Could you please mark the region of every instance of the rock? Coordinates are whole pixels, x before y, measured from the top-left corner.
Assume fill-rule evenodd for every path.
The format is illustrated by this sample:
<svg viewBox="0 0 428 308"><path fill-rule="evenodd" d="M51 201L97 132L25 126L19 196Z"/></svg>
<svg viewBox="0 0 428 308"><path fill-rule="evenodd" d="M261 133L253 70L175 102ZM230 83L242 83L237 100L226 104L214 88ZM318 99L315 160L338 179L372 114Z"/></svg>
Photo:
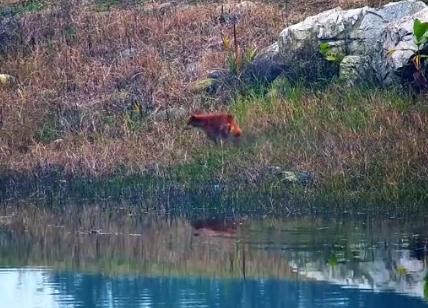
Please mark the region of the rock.
<svg viewBox="0 0 428 308"><path fill-rule="evenodd" d="M209 72L206 79L199 80L194 83L192 89L195 91L199 91L203 90L209 94L216 95L222 93L227 93L239 88L240 84L240 81L238 77L226 70L222 69L220 70L214 70Z"/></svg>
<svg viewBox="0 0 428 308"><path fill-rule="evenodd" d="M279 53L279 48L277 43L275 43L260 52L256 57L243 71L241 78L244 82L248 84L259 83L269 83L276 79L276 78L287 69Z"/></svg>
<svg viewBox="0 0 428 308"><path fill-rule="evenodd" d="M315 179L313 173L306 171L296 171L282 170L282 168L278 166L268 166L264 171L265 176L267 175L271 175L281 179L281 180L285 182L298 184L303 185L305 186L313 183Z"/></svg>
<svg viewBox="0 0 428 308"><path fill-rule="evenodd" d="M217 83L216 79L212 78L207 78L199 80L198 80L194 82L191 86L191 90L195 92L199 92L204 91L208 93L215 93L216 83Z"/></svg>
<svg viewBox="0 0 428 308"><path fill-rule="evenodd" d="M350 55L344 57L340 64L340 70L339 75L341 80L347 85L351 86L357 83L367 82L367 73L370 72L370 59L368 56L360 55Z"/></svg>
<svg viewBox="0 0 428 308"><path fill-rule="evenodd" d="M316 58L322 58L320 51L320 43L327 43L334 52L340 54L339 75L350 84L367 80L374 81L380 85L387 85L400 80L402 68L408 65L416 47L412 38L412 27L414 19L428 20L428 7L423 1L407 0L389 4L377 9L368 7L346 10L335 8L307 18L303 21L285 28L280 34L278 42L270 47L250 64L245 75L247 81L260 80L270 81L283 72L289 74L290 69L297 66L305 66L299 74L307 74L317 62ZM324 68L317 70L324 72ZM396 50L393 54L390 50Z"/></svg>
<svg viewBox="0 0 428 308"><path fill-rule="evenodd" d="M54 149L60 151L58 150L62 150L64 142L65 141L61 138L57 139L52 142Z"/></svg>
<svg viewBox="0 0 428 308"><path fill-rule="evenodd" d="M312 173L308 172L302 172L286 171L282 171L281 174L282 180L288 182L293 183L297 183L303 185L307 185L313 183L314 179L314 177Z"/></svg>
<svg viewBox="0 0 428 308"><path fill-rule="evenodd" d="M226 78L229 74L230 73L226 70L213 70L209 72L208 71L207 78L216 80L217 79L222 79Z"/></svg>
<svg viewBox="0 0 428 308"><path fill-rule="evenodd" d="M171 11L177 6L177 2L173 1L169 2L166 2L159 5L157 9L158 9L161 15L166 14L166 13Z"/></svg>
<svg viewBox="0 0 428 308"><path fill-rule="evenodd" d="M0 87L9 87L17 85L17 81L15 77L11 75L7 74L0 74Z"/></svg>
<svg viewBox="0 0 428 308"><path fill-rule="evenodd" d="M414 68L410 62L415 53L416 47L412 35L412 28L415 17L428 22L428 7L423 1L405 0L398 2L394 2L379 8L365 7L347 10L335 8L307 18L303 21L285 28L280 34L278 41L260 52L251 63L247 64L236 76L228 71L215 71L208 74L209 84L205 83L204 89L211 94L217 94L233 90L240 89L257 84L273 82L278 76L283 75L290 80L304 80L308 82L316 82L322 80L328 80L338 75L349 86L359 83L369 83L380 86L403 83L413 81ZM329 50L334 56L326 60L326 55L321 53L321 44L327 44Z"/></svg>
<svg viewBox="0 0 428 308"><path fill-rule="evenodd" d="M383 33L383 39L380 52L380 56L378 58L377 66L382 68L378 70L378 72L383 84L388 85L396 83L403 77L402 72L408 66L411 59L417 49L417 47L413 40L412 33L413 22L417 18L424 21L428 21L428 6L417 13L406 17L397 22L388 24Z"/></svg>

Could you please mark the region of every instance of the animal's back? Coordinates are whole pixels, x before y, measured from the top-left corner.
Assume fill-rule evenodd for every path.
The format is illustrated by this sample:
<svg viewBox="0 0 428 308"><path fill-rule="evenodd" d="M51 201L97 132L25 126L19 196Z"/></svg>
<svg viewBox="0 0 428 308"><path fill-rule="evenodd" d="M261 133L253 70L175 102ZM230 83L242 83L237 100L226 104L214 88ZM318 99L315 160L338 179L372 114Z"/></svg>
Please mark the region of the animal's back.
<svg viewBox="0 0 428 308"><path fill-rule="evenodd" d="M193 114L188 121L188 125L189 125L203 129L209 138L215 141L219 138L225 139L232 135L235 137L239 137L241 134L241 130L238 125L234 119L233 115L226 113L208 113L202 114Z"/></svg>

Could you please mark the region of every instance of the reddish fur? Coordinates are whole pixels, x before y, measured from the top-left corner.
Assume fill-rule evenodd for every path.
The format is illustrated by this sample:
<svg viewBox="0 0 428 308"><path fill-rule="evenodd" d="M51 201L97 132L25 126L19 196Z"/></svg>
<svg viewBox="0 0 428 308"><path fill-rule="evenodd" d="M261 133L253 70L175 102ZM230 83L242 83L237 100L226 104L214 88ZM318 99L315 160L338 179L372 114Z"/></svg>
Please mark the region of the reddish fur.
<svg viewBox="0 0 428 308"><path fill-rule="evenodd" d="M207 137L216 142L219 139L226 139L231 136L240 137L242 132L239 126L235 120L233 115L225 113L207 113L203 114L192 114L187 124L191 126L200 128L206 133Z"/></svg>

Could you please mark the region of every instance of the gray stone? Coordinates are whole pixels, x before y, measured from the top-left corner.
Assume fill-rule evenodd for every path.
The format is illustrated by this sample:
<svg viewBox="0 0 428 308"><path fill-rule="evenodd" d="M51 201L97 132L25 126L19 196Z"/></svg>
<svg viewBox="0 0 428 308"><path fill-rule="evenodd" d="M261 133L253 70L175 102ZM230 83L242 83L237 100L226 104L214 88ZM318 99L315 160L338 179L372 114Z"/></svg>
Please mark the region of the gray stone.
<svg viewBox="0 0 428 308"><path fill-rule="evenodd" d="M286 171L282 171L281 176L283 181L291 183L295 183L303 185L308 185L313 183L314 181L314 176L312 173L304 171L302 172Z"/></svg>
<svg viewBox="0 0 428 308"><path fill-rule="evenodd" d="M206 79L197 82L196 88L203 89L208 93L212 95L223 94L229 93L235 89L238 89L240 85L240 81L238 77L226 70L213 70L208 73Z"/></svg>
<svg viewBox="0 0 428 308"><path fill-rule="evenodd" d="M222 79L226 78L229 74L230 73L226 70L222 69L217 69L219 70L213 70L209 72L208 71L207 78L216 79Z"/></svg>
<svg viewBox="0 0 428 308"><path fill-rule="evenodd" d="M279 53L279 48L277 43L274 44L266 48L259 53L253 61L244 70L242 74L241 79L246 83L263 83L267 82L269 83L276 79L279 75L285 71L286 67Z"/></svg>
<svg viewBox="0 0 428 308"><path fill-rule="evenodd" d="M283 68L296 65L296 60L300 59L299 63L304 62L303 56L315 56L310 53L318 53L321 43L327 42L333 51L342 54L343 58L340 68L341 79L349 80L349 84L365 80L374 80L381 85L387 85L399 80L400 69L407 65L416 48L412 38L412 27L414 19L428 20L428 7L423 1L406 0L404 1L391 3L377 9L366 7L356 9L346 10L335 8L307 18L303 21L288 27L281 32L278 42L278 56L270 63L281 64ZM253 74L261 77L267 74L262 68L259 70L253 70ZM261 66L266 67L266 62ZM391 53L391 49L396 51Z"/></svg>
<svg viewBox="0 0 428 308"><path fill-rule="evenodd" d="M236 3L232 2L226 3L221 6L217 6L217 14L220 14L222 9L223 9L223 13L233 12L241 14L245 14L249 11L257 8L257 4L251 1L243 1Z"/></svg>
<svg viewBox="0 0 428 308"><path fill-rule="evenodd" d="M206 79L197 82L194 87L197 91L202 89L211 94L217 94L229 92L232 92L237 89L241 89L246 86L258 84L269 83L275 80L278 76L284 72L286 68L278 51L278 44L276 43L261 51L252 62L245 66L241 72L237 75L233 74L227 70L215 70L208 72Z"/></svg>
<svg viewBox="0 0 428 308"><path fill-rule="evenodd" d="M0 87L5 87L16 86L17 84L17 80L14 76L7 74L1 74L0 72Z"/></svg>
<svg viewBox="0 0 428 308"><path fill-rule="evenodd" d="M285 182L303 185L309 185L313 183L314 181L314 175L312 172L304 171L295 171L283 170L281 167L277 166L268 166L264 171L265 175L271 175L281 179L281 180Z"/></svg>
<svg viewBox="0 0 428 308"><path fill-rule="evenodd" d="M350 85L363 82L367 82L367 76L371 74L370 69L371 71L370 64L370 57L362 55L350 55L344 57L340 64L340 72L339 74L340 78L345 84Z"/></svg>
<svg viewBox="0 0 428 308"><path fill-rule="evenodd" d="M377 66L379 67L377 71L383 84L388 85L395 83L399 80L399 75L402 69L409 64L411 57L415 54L417 47L412 37L412 30L414 19L417 18L424 21L428 21L428 8L424 8L424 9L413 15L405 17L397 22L388 24L383 33L383 40L380 45L381 49L379 54Z"/></svg>
<svg viewBox="0 0 428 308"><path fill-rule="evenodd" d="M278 41L260 52L238 75L234 75L227 71L214 71L209 73L207 79L211 82L205 89L212 94L218 94L250 85L273 82L279 75L284 75L291 80L304 80L308 82L315 82L321 79L325 80L338 75L349 86L359 83L369 82L375 85L384 86L396 83L404 83L410 74L404 72L411 66L410 61L417 48L412 38L412 28L415 17L428 22L428 7L423 1L405 0L398 2L394 2L379 8L364 7L348 10L335 8L307 18L303 21L285 28L280 34ZM327 42L330 51L336 58L329 63L320 52L320 45Z"/></svg>

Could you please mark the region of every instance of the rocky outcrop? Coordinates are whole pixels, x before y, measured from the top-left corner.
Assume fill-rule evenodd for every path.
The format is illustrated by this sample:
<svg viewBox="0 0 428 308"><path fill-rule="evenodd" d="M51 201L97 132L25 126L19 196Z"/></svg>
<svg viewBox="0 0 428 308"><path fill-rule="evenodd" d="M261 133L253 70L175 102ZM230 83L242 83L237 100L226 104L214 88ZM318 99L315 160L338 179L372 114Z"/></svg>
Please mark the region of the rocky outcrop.
<svg viewBox="0 0 428 308"><path fill-rule="evenodd" d="M412 28L415 18L428 22L428 7L423 1L409 0L394 2L379 8L365 7L347 10L335 8L307 18L303 21L285 28L280 34L277 42L262 50L251 63L247 64L237 75L225 70L217 70L209 73L207 79L197 82L194 88L216 95L227 93L234 93L236 89L244 89L250 86L273 82L278 76L283 75L289 79L310 82L330 79L337 76L349 86L360 83L368 83L379 86L384 86L404 84L410 82L416 84L413 74L415 70L412 60L417 48L413 38ZM327 60L326 55L322 53L322 46L326 46L329 53L334 56Z"/></svg>
<svg viewBox="0 0 428 308"><path fill-rule="evenodd" d="M308 18L301 22L288 27L281 32L278 42L259 55L252 64L244 71L243 76L250 76L249 80L265 80L270 81L282 72L286 74L297 65L314 66L313 58L322 58L320 51L320 44L328 44L330 50L338 55L336 63L330 65L339 65L339 77L351 84L361 81L372 81L380 85L388 85L401 80L403 67L408 66L416 48L412 35L412 27L415 17L428 22L428 7L423 1L406 0L404 1L391 3L377 9L368 7L346 10L339 8L332 9ZM310 71L311 67L306 67Z"/></svg>
<svg viewBox="0 0 428 308"><path fill-rule="evenodd" d="M256 57L255 60L246 67L242 75L242 80L247 83L262 82L271 82L277 78L280 74L286 70L286 67L282 58L279 53L279 48L277 42L262 51L259 56Z"/></svg>
<svg viewBox="0 0 428 308"><path fill-rule="evenodd" d="M383 31L382 41L382 45L378 66L381 68L377 70L382 74L381 76L384 84L390 84L398 81L406 67L409 63L417 48L412 35L412 29L415 18L425 21L428 21L428 7L425 8L414 14L401 19L393 23L388 24ZM393 53L389 52L393 50Z"/></svg>

